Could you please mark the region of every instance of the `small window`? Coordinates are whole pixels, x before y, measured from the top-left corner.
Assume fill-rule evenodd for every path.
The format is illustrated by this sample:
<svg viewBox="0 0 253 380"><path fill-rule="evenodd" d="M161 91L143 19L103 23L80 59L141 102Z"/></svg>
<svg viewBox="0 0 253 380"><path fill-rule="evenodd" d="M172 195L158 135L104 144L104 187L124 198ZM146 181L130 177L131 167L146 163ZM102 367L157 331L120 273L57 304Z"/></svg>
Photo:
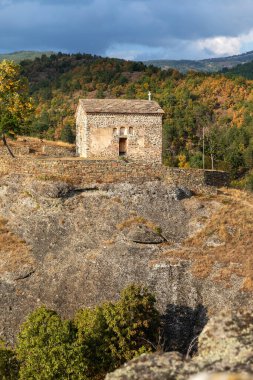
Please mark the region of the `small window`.
<svg viewBox="0 0 253 380"><path fill-rule="evenodd" d="M133 135L134 131L133 132L133 127L130 127L129 130L129 134L132 135Z"/></svg>
<svg viewBox="0 0 253 380"><path fill-rule="evenodd" d="M118 133L117 128L113 128L113 136L116 136Z"/></svg>
<svg viewBox="0 0 253 380"><path fill-rule="evenodd" d="M120 134L121 136L126 134L125 133L126 129L123 127L121 127L120 130Z"/></svg>

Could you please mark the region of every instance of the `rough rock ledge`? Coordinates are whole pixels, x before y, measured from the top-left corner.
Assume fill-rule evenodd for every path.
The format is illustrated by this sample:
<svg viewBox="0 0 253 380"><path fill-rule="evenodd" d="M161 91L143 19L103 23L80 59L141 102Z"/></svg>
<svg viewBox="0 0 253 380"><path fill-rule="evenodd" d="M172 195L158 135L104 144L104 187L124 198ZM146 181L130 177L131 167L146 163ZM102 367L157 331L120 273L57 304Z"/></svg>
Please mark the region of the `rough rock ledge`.
<svg viewBox="0 0 253 380"><path fill-rule="evenodd" d="M167 353L157 353L148 355L144 355L129 362L119 369L112 373L107 375L106 380L181 380L190 378L190 376L204 372L201 376L192 378L196 380L206 380L253 379L253 310L248 311L233 311L228 313L222 312L210 320L200 335L199 340L199 350L197 355L191 359L185 359L180 354L175 352ZM235 377L227 375L214 375L215 372L220 373L225 372L236 373ZM211 376L206 373L213 373Z"/></svg>

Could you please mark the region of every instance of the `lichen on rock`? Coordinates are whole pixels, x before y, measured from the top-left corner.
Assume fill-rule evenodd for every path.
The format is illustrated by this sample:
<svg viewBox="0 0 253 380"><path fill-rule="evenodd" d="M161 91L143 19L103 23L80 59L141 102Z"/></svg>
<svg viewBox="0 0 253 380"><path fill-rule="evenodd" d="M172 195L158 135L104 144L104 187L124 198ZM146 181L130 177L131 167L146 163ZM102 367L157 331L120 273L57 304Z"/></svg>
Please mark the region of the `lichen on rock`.
<svg viewBox="0 0 253 380"><path fill-rule="evenodd" d="M199 338L199 353L192 359L185 360L179 353L157 353L150 355L145 355L131 361L121 368L112 373L107 375L106 380L141 380L145 379L152 380L181 380L188 379L192 375L199 375L191 378L193 380L247 380L253 378L253 311L246 310L242 310L238 312L234 311L227 312L223 312L210 319ZM233 376L224 372L235 373ZM213 374L216 372L225 374Z"/></svg>

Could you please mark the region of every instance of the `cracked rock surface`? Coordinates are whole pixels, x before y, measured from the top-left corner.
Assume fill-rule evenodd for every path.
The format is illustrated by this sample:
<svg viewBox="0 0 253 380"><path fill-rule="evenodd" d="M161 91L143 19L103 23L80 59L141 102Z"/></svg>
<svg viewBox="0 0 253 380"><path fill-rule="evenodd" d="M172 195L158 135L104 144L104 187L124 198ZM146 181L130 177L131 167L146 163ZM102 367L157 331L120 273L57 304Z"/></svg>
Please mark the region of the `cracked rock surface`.
<svg viewBox="0 0 253 380"><path fill-rule="evenodd" d="M185 240L203 229L211 216L224 205L216 199L191 196L190 190L174 188L162 181L154 181L134 184L126 183L106 185L96 184L78 190L65 183L42 180L29 176L7 175L0 178L0 327L0 335L12 343L20 325L28 314L42 304L57 311L64 317L72 317L76 310L85 306L92 306L104 301L116 299L122 289L128 284L133 282L146 285L156 296L159 310L164 314L174 305L185 307L191 311L188 315L194 315L194 310L201 306L208 309L221 310L225 307L238 307L249 304L249 295L241 291L242 279L235 276L232 284L227 287L213 280L214 272L204 278L198 278L192 273L192 260L176 255ZM176 332L180 337L182 328L177 325ZM171 253L167 255L168 248Z"/></svg>

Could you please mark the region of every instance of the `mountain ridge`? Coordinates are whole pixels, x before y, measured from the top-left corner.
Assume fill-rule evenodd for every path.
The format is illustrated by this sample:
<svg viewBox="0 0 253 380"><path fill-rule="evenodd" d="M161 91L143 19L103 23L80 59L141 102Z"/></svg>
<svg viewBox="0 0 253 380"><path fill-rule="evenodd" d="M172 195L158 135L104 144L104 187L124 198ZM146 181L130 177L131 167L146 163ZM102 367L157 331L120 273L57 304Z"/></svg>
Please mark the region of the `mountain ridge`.
<svg viewBox="0 0 253 380"><path fill-rule="evenodd" d="M30 51L20 50L22 51L17 51L9 53L0 53L0 62L3 60L11 60L17 62L15 63L20 63L21 61L29 59L29 60L33 60L36 58L41 58L43 54L44 55L49 56L55 53L52 51Z"/></svg>
<svg viewBox="0 0 253 380"><path fill-rule="evenodd" d="M242 64L247 63L253 61L253 50L248 52L237 55L222 57L212 58L200 60L188 60L184 59L180 60L154 60L142 61L147 65L153 65L163 69L176 69L183 73L192 70L203 72L217 72L225 68L232 68L238 65L238 64Z"/></svg>
<svg viewBox="0 0 253 380"><path fill-rule="evenodd" d="M179 60L161 59L156 59L152 60L142 61L145 65L153 65L160 68L165 69L175 69L181 72L181 73L185 73L192 70L205 73L222 71L224 69L232 69L238 65L248 63L253 61L253 51L248 52L237 55L222 57L211 58L199 60L193 60L183 59ZM41 58L43 54L49 57L50 56L57 53L53 51L45 51L22 50L9 53L0 53L0 62L5 59L14 61L19 63L25 60L33 60L36 58Z"/></svg>

